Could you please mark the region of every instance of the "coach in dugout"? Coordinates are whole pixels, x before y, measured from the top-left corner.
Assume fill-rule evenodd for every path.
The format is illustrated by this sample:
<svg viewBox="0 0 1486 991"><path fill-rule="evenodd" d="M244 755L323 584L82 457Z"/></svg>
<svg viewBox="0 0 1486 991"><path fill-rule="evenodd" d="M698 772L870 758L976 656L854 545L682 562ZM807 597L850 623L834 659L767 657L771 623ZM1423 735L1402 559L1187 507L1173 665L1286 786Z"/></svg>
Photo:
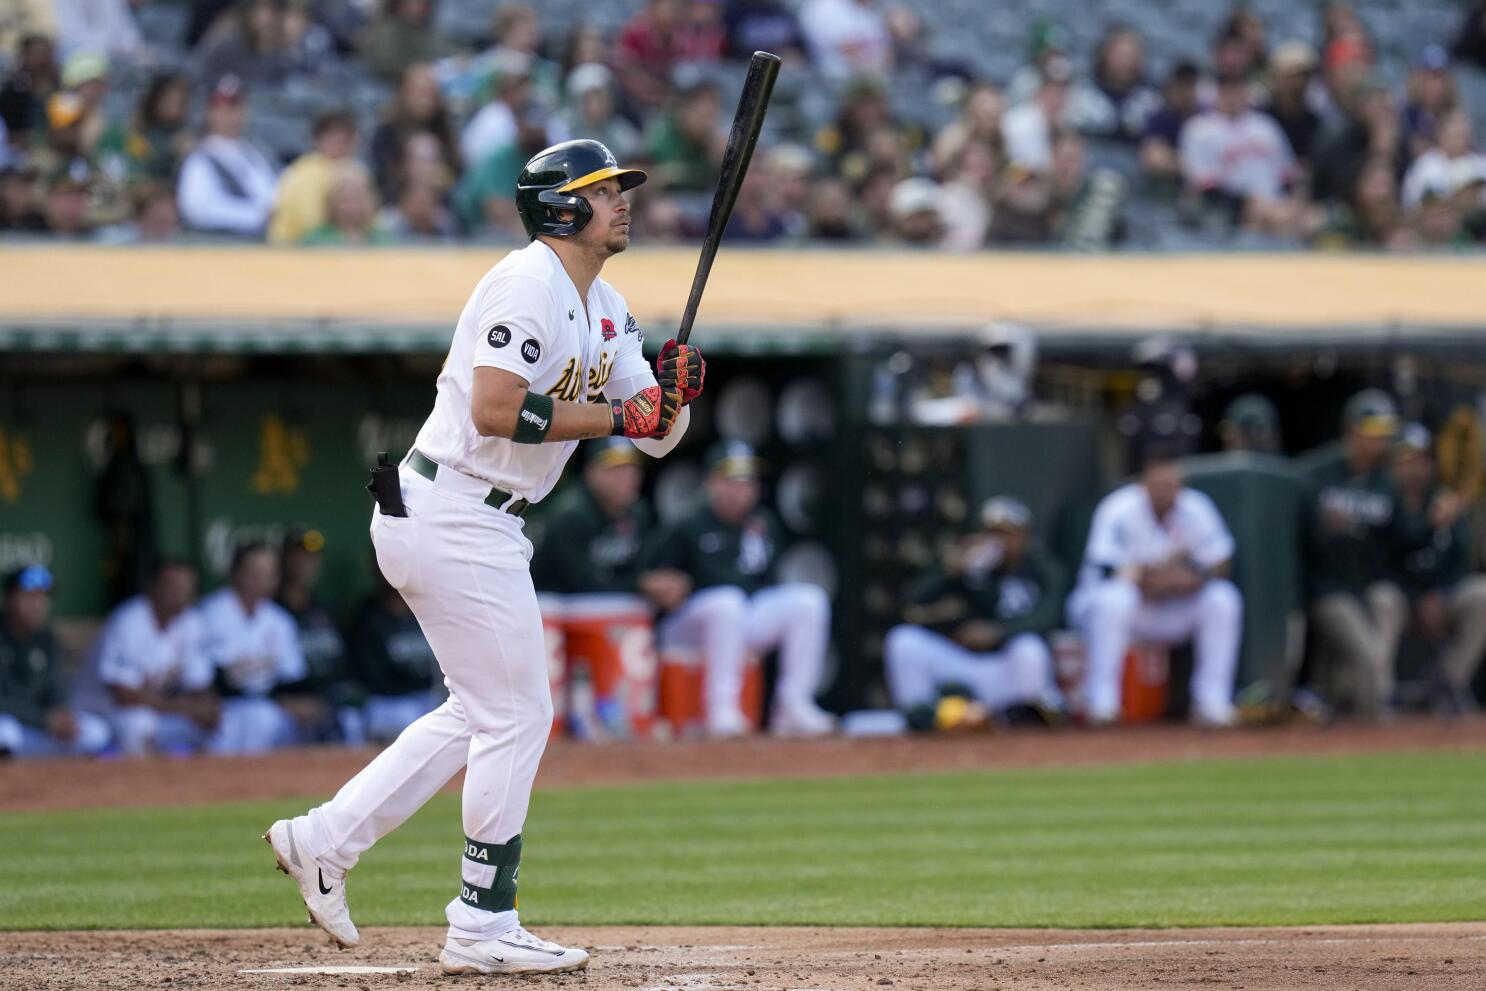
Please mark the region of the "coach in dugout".
<svg viewBox="0 0 1486 991"><path fill-rule="evenodd" d="M167 559L156 565L145 593L126 600L108 617L95 647L96 674L107 694L116 744L126 755L206 749L220 722L219 702L212 690L214 672L204 650L201 618L192 607L198 590L196 569L184 561Z"/></svg>
<svg viewBox="0 0 1486 991"><path fill-rule="evenodd" d="M1394 563L1422 545L1428 537L1427 516L1434 516L1440 526L1452 525L1461 508L1453 493L1439 492L1427 514L1415 515L1401 511L1398 487L1390 472L1390 454L1399 426L1396 408L1388 394L1369 388L1352 396L1342 410L1343 439L1340 451L1313 465L1309 473L1310 499L1305 519L1304 563L1309 612L1316 640L1312 679L1326 699L1343 712L1374 719L1386 715L1393 691L1397 646L1408 615L1408 602L1395 574Z"/></svg>
<svg viewBox="0 0 1486 991"><path fill-rule="evenodd" d="M581 596L643 593L663 610L675 609L691 591L691 581L682 573L672 570L641 573L640 560L644 538L655 531L651 512L640 497L643 475L640 452L628 438L612 437L589 442L581 485L569 489L546 526L532 563L533 579L538 591L566 596Z"/></svg>
<svg viewBox="0 0 1486 991"><path fill-rule="evenodd" d="M1140 479L1113 491L1101 501L1094 515L1077 587L1068 604L1069 619L1083 637L1087 664L1082 685L1084 715L1091 724L1106 724L1119 717L1124 659L1131 640L1170 644L1192 641L1194 648L1190 719L1201 726L1231 726L1236 718L1232 700L1242 625L1242 597L1227 576L1235 547L1232 535L1209 496L1187 487L1174 449L1155 441L1143 451Z"/></svg>
<svg viewBox="0 0 1486 991"><path fill-rule="evenodd" d="M821 680L830 631L830 602L824 591L813 584L776 582L775 569L781 545L781 528L770 512L760 507L762 462L746 443L725 440L709 451L705 498L693 510L655 534L642 554L641 568L677 572L687 577L695 591L677 608L662 619L657 632L659 644L699 647L706 661L706 729L716 738L743 735L750 727L739 705L747 651L778 649L779 669L770 731L778 735L815 736L833 732L836 721L817 706L814 697Z"/></svg>
<svg viewBox="0 0 1486 991"><path fill-rule="evenodd" d="M34 563L9 574L3 583L4 605L0 615L0 757L57 756L99 753L109 742L107 723L89 713L75 711L66 704L66 681L59 651L50 623L54 579L47 567Z"/></svg>
<svg viewBox="0 0 1486 991"><path fill-rule="evenodd" d="M204 630L206 654L214 667L216 687L222 698L222 722L212 748L219 752L257 752L294 742L298 739L297 723L290 708L319 702L283 694L283 687L303 682L308 672L294 619L270 598L278 583L278 562L272 550L263 543L247 543L236 549L230 566L227 585L206 598L199 607Z"/></svg>
<svg viewBox="0 0 1486 991"><path fill-rule="evenodd" d="M1045 636L1059 625L1065 590L1064 568L1033 543L1031 510L1013 498L997 497L982 506L979 530L960 540L945 567L922 576L912 588L903 623L888 632L884 647L885 675L894 706L905 712L912 729L933 729L940 692L952 686L968 689L976 701L993 713L1024 705L1055 719L1064 705L1055 683L1052 658Z"/></svg>

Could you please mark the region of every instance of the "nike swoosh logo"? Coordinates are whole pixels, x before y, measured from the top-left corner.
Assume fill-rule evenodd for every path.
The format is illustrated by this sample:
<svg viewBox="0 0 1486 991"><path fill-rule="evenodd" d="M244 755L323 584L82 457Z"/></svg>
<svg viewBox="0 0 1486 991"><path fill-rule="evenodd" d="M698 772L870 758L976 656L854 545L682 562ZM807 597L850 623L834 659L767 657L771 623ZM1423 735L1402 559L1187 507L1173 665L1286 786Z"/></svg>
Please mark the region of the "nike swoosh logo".
<svg viewBox="0 0 1486 991"><path fill-rule="evenodd" d="M568 312L568 316L570 320L575 319L575 310L571 309Z"/></svg>
<svg viewBox="0 0 1486 991"><path fill-rule="evenodd" d="M323 880L323 869L317 868L318 885L320 893L323 895L330 895L333 890L325 886Z"/></svg>

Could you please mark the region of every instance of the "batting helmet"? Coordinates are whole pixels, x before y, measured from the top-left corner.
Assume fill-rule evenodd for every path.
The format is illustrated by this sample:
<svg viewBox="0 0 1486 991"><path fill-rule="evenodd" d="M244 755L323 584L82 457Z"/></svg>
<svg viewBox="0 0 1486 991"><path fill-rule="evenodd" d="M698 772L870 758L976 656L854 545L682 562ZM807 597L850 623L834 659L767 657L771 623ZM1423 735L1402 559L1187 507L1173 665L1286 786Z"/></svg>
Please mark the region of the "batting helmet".
<svg viewBox="0 0 1486 991"><path fill-rule="evenodd" d="M518 213L530 238L543 234L561 237L574 235L586 225L593 214L588 202L572 192L604 179L617 178L622 190L629 190L645 182L647 177L643 171L620 167L610 150L597 140L579 139L561 143L543 150L527 162L517 181L515 201ZM569 221L558 217L560 211L569 211L574 215Z"/></svg>

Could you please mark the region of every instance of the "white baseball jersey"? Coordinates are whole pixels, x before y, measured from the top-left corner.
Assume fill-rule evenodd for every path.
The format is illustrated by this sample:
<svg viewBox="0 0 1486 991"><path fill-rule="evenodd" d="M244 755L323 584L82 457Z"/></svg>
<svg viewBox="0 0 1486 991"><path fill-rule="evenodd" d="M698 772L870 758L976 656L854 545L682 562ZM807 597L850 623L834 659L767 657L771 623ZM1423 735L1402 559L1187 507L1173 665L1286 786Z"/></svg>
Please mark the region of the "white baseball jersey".
<svg viewBox="0 0 1486 991"><path fill-rule="evenodd" d="M1078 586L1084 590L1110 572L1127 573L1140 566L1178 558L1187 558L1202 568L1211 568L1233 557L1234 541L1215 505L1206 494L1184 487L1164 520L1157 519L1144 486L1133 482L1113 491L1101 501L1094 514Z"/></svg>
<svg viewBox="0 0 1486 991"><path fill-rule="evenodd" d="M201 617L193 610L185 610L162 629L147 596L138 595L121 604L106 621L97 648L98 677L103 684L136 690L167 691L197 691L209 686L213 679L213 668L205 652Z"/></svg>
<svg viewBox="0 0 1486 991"><path fill-rule="evenodd" d="M204 600L198 608L204 630L206 654L214 667L222 670L227 683L245 695L265 696L276 686L302 680L307 674L307 666L299 643L297 626L288 612L271 600L259 603L251 616L246 613L238 596L230 587L224 587Z"/></svg>
<svg viewBox="0 0 1486 991"><path fill-rule="evenodd" d="M1215 189L1236 197L1257 196L1272 199L1282 196L1284 183L1295 175L1295 162L1287 138L1272 117L1248 110L1236 118L1214 111L1208 111L1188 120L1179 137L1182 170L1188 184L1200 190Z"/></svg>
<svg viewBox="0 0 1486 991"><path fill-rule="evenodd" d="M594 280L585 303L554 250L539 240L506 256L477 284L458 321L450 351L438 379L435 407L416 438L415 447L433 461L536 503L553 489L577 441L519 444L506 438L480 436L473 424L470 402L475 367L500 367L529 381L531 391L569 402L626 399L637 390L657 384L642 352L643 337L622 296L600 277ZM604 391L611 382L631 389L624 396L609 395Z"/></svg>

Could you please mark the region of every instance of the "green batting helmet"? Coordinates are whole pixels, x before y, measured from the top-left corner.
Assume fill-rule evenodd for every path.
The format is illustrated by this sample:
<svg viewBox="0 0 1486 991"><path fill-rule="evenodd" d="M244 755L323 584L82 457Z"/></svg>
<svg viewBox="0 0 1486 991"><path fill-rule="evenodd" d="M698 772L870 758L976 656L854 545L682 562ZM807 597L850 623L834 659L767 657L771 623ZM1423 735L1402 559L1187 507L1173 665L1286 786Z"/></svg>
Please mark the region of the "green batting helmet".
<svg viewBox="0 0 1486 991"><path fill-rule="evenodd" d="M543 234L561 237L571 236L579 232L593 215L586 199L572 194L577 190L607 178L617 178L622 190L629 190L645 182L647 177L643 171L621 167L607 147L598 141L579 139L561 143L543 150L527 162L517 181L515 200L517 211L530 238ZM566 210L574 214L570 220L559 219L558 213Z"/></svg>

